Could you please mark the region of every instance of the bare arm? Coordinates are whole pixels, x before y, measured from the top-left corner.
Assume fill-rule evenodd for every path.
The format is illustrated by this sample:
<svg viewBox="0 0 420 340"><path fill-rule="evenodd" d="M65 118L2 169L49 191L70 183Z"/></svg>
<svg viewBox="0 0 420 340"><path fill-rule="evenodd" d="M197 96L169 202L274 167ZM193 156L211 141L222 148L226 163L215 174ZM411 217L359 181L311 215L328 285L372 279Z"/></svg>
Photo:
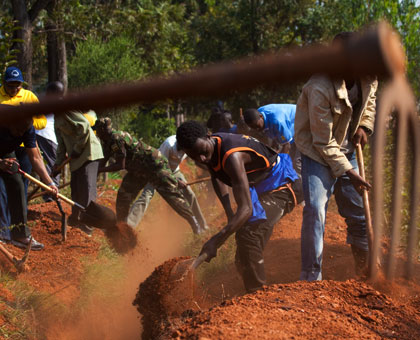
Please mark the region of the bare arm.
<svg viewBox="0 0 420 340"><path fill-rule="evenodd" d="M223 183L213 176L211 179L215 192L219 199L222 204L229 222L233 218L234 214L233 210L232 210L230 201L229 192L227 185Z"/></svg>
<svg viewBox="0 0 420 340"><path fill-rule="evenodd" d="M226 162L225 166L225 170L231 179L233 192L238 207L236 212L226 226L205 243L200 253L208 253L207 261L216 256L217 254L217 250L229 237L231 235L243 226L252 214L252 203L249 188L249 183L246 175L245 166L246 162L250 161L250 156L246 153L238 152L231 155Z"/></svg>
<svg viewBox="0 0 420 340"><path fill-rule="evenodd" d="M30 161L34 170L40 177L43 182L51 187L57 197L58 191L58 189L50 177L46 169L41 155L37 147L35 148L26 148L26 151L28 155Z"/></svg>

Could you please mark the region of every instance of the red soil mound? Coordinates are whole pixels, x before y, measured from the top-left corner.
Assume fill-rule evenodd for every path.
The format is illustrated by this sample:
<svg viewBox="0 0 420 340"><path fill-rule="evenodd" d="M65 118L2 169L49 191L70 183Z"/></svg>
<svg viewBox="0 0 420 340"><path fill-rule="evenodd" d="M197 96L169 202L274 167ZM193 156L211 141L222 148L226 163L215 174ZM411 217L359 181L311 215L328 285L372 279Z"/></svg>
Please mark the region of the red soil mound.
<svg viewBox="0 0 420 340"><path fill-rule="evenodd" d="M235 298L207 311L194 313L192 317L183 318L176 323L167 321L167 326L159 335L161 339L175 338L180 339L228 339L232 340L241 339L335 339L339 338L356 339L381 339L385 338L414 339L420 339L420 313L413 307L401 304L395 301L364 283L351 280L346 282L324 281L314 283L302 282L280 285L272 285L257 293Z"/></svg>
<svg viewBox="0 0 420 340"><path fill-rule="evenodd" d="M139 289L133 304L143 316L142 320L143 328L142 339L155 339L166 327L165 323L172 316L176 315L179 310L177 305L178 301L177 294L181 297L190 295L185 291L180 292L177 288L178 282L173 280L173 269L175 265L181 261L188 259L188 257L177 257L169 260L158 266L148 278L144 282L140 284Z"/></svg>

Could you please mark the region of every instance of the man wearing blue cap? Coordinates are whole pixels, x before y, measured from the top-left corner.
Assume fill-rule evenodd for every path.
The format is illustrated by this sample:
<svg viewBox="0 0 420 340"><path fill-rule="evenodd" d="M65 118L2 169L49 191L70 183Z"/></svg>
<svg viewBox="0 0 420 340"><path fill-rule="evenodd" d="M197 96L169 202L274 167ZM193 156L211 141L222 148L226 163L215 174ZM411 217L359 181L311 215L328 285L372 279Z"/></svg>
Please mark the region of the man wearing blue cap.
<svg viewBox="0 0 420 340"><path fill-rule="evenodd" d="M28 90L22 88L24 80L21 70L14 66L6 68L3 78L3 83L0 89L0 104L7 105L19 105L22 103L31 103L38 102L38 99L35 94ZM6 189L4 185L3 179L0 179L0 239L10 240L10 233L9 229L4 227L9 227L11 223L10 214L8 207ZM30 160L24 147L16 147L15 156L18 160L22 170L29 173L31 172L32 168ZM33 117L33 125L36 130L42 130L46 125L47 121L45 115L41 115ZM25 198L26 196L28 181L24 179Z"/></svg>

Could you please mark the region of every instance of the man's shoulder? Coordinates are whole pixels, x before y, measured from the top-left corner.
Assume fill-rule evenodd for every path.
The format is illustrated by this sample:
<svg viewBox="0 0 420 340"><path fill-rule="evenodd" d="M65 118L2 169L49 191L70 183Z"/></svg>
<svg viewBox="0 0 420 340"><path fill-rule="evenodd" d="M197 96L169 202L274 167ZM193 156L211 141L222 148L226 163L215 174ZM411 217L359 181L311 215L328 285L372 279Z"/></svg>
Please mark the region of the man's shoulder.
<svg viewBox="0 0 420 340"><path fill-rule="evenodd" d="M37 102L39 101L38 98L32 91L25 89L22 88L19 93L22 97L24 102L30 103L33 102Z"/></svg>
<svg viewBox="0 0 420 340"><path fill-rule="evenodd" d="M305 87L310 86L317 86L324 87L328 88L333 87L333 82L330 77L326 76L328 75L318 74L314 74L316 75L311 76L311 78L306 82Z"/></svg>
<svg viewBox="0 0 420 340"><path fill-rule="evenodd" d="M112 140L117 141L122 141L126 144L129 145L133 144L137 142L137 140L133 137L128 132L119 130L113 130L111 136Z"/></svg>

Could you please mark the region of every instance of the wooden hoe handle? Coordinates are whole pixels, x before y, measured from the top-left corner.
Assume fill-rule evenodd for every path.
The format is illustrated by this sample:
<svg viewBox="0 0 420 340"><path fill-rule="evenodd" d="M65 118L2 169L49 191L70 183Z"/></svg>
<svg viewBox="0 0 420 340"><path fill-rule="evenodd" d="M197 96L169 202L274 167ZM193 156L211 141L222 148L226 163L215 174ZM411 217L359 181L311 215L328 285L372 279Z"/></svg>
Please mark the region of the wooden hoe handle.
<svg viewBox="0 0 420 340"><path fill-rule="evenodd" d="M365 188L363 191L363 199L365 214L366 221L366 225L368 240L369 250L371 250L373 246L373 233L372 220L370 210L370 205L369 201L368 192ZM360 144L359 143L356 147L356 153L360 176L364 179L365 179L365 172L363 154L362 149Z"/></svg>
<svg viewBox="0 0 420 340"><path fill-rule="evenodd" d="M26 178L34 183L38 185L42 188L48 192L52 192L52 189L47 185L30 175L25 172L21 170L18 171ZM65 196L59 193L58 196L61 199L67 203L73 206L75 206L73 205L79 206L77 203L71 200Z"/></svg>

